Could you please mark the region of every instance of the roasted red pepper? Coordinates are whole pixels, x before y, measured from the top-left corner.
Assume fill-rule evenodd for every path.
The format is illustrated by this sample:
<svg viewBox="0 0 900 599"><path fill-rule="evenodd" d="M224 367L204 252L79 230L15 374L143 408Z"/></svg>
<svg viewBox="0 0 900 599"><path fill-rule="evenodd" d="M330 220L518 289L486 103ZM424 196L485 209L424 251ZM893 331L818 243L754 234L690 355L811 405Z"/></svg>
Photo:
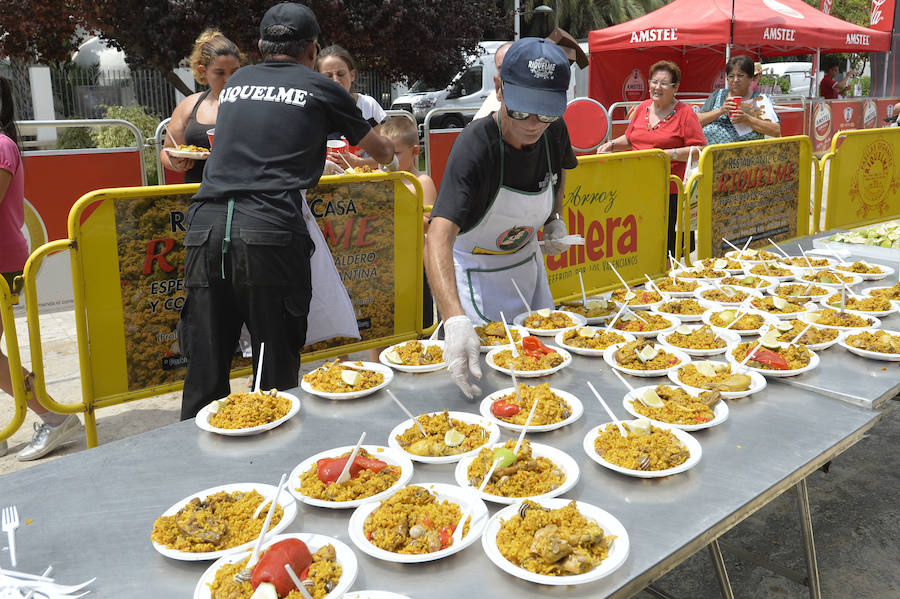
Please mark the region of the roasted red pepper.
<svg viewBox="0 0 900 599"><path fill-rule="evenodd" d="M517 404L509 403L504 399L496 401L491 405L491 412L495 417L502 418L507 418L513 416L521 411L521 407Z"/></svg>
<svg viewBox="0 0 900 599"><path fill-rule="evenodd" d="M339 476L347 462L349 456L337 458L324 458L317 461L317 470L318 478L323 482L327 484L335 482ZM389 466L386 462L379 460L357 455L349 469L350 478L356 478L361 470L371 470L378 472Z"/></svg>
<svg viewBox="0 0 900 599"><path fill-rule="evenodd" d="M296 588L283 566L289 563L296 574L307 571L312 561L312 555L304 542L298 539L290 538L274 544L266 550L253 570L251 577L251 584L255 590L258 585L265 582L273 584L279 597L283 597Z"/></svg>
<svg viewBox="0 0 900 599"><path fill-rule="evenodd" d="M542 341L536 337L532 336L525 336L522 341L522 346L525 354L538 359L542 356L551 353L556 353L545 345L544 345Z"/></svg>
<svg viewBox="0 0 900 599"><path fill-rule="evenodd" d="M785 358L779 354L770 350L758 348L751 354L751 359L778 370L790 370L790 366Z"/></svg>
<svg viewBox="0 0 900 599"><path fill-rule="evenodd" d="M451 543L453 531L449 526L445 526L440 529L440 540L442 549L448 547Z"/></svg>

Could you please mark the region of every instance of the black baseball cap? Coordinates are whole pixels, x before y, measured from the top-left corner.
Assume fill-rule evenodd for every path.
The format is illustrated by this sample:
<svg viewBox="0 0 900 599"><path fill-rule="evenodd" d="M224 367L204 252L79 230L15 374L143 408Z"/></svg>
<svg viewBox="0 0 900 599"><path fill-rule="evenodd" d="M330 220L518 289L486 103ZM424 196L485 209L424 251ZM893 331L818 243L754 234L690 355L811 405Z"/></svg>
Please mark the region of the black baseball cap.
<svg viewBox="0 0 900 599"><path fill-rule="evenodd" d="M271 41L306 40L311 40L319 37L320 29L313 11L304 5L292 2L282 2L271 7L262 18L260 25L260 39ZM266 36L266 31L270 26L280 25L291 29L294 34L287 36L278 36L278 39L271 39Z"/></svg>

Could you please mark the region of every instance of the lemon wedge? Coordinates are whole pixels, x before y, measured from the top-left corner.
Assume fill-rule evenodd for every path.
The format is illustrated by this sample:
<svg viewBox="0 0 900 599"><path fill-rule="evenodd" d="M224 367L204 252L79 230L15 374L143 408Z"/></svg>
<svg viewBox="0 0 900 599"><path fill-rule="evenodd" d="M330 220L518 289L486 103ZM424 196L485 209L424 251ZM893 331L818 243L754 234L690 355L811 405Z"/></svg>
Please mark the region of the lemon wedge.
<svg viewBox="0 0 900 599"><path fill-rule="evenodd" d="M608 308L608 302L605 300L591 300L587 302L585 307L592 310L593 309L604 310Z"/></svg>
<svg viewBox="0 0 900 599"><path fill-rule="evenodd" d="M819 321L820 317L817 313L813 312L806 313L805 317L805 319L811 323L816 323Z"/></svg>
<svg viewBox="0 0 900 599"><path fill-rule="evenodd" d="M717 259L713 264L713 268L717 270L721 270L726 268L728 265L728 261L724 259Z"/></svg>
<svg viewBox="0 0 900 599"><path fill-rule="evenodd" d="M648 389L639 395L639 401L649 408L659 408L664 407L664 403L654 389Z"/></svg>
<svg viewBox="0 0 900 599"><path fill-rule="evenodd" d="M637 297L636 293L632 291L627 291L624 296L625 301L629 301Z"/></svg>
<svg viewBox="0 0 900 599"><path fill-rule="evenodd" d="M733 287L725 285L727 286L722 286L721 289L724 294L729 297L733 296L737 294L737 289L736 291Z"/></svg>
<svg viewBox="0 0 900 599"><path fill-rule="evenodd" d="M773 296L773 304L775 308L779 310L783 310L787 308L788 304L787 300L777 296Z"/></svg>
<svg viewBox="0 0 900 599"><path fill-rule="evenodd" d="M625 313L620 316L619 320L623 322L629 322L631 321L636 320L637 317L632 314L628 313Z"/></svg>
<svg viewBox="0 0 900 599"><path fill-rule="evenodd" d="M778 339L778 332L774 330L770 330L761 338L760 343L762 346L768 349L778 349L782 347L782 343Z"/></svg>
<svg viewBox="0 0 900 599"><path fill-rule="evenodd" d="M445 433L444 440L445 444L449 447L455 447L460 445L466 439L465 435L455 429L450 429Z"/></svg>
<svg viewBox="0 0 900 599"><path fill-rule="evenodd" d="M651 434L651 424L649 420L643 419L623 423L630 433L636 436L643 436Z"/></svg>
<svg viewBox="0 0 900 599"><path fill-rule="evenodd" d="M640 361L645 363L654 359L658 354L659 350L656 346L652 345L647 345L637 352L637 356Z"/></svg>
<svg viewBox="0 0 900 599"><path fill-rule="evenodd" d="M499 448L494 451L493 457L495 461L499 458L500 462L497 468L502 468L511 466L516 462L517 458L516 454L511 450L504 447L503 448Z"/></svg>
<svg viewBox="0 0 900 599"><path fill-rule="evenodd" d="M687 335L691 334L693 330L690 326L686 325L682 325L675 329L675 333L676 332L682 335Z"/></svg>
<svg viewBox="0 0 900 599"><path fill-rule="evenodd" d="M713 364L708 361L698 361L694 363L697 371L701 376L708 377L716 377L716 370Z"/></svg>
<svg viewBox="0 0 900 599"><path fill-rule="evenodd" d="M755 281L755 277L749 276L745 276L745 277L741 279L741 281L744 285L748 285L749 286L753 285Z"/></svg>
<svg viewBox="0 0 900 599"><path fill-rule="evenodd" d="M726 323L730 323L735 320L736 314L733 310L727 310L720 313L720 318Z"/></svg>
<svg viewBox="0 0 900 599"><path fill-rule="evenodd" d="M792 330L793 326L790 322L780 321L774 324L774 328L782 332L786 332Z"/></svg>
<svg viewBox="0 0 900 599"><path fill-rule="evenodd" d="M353 370L343 369L341 375L342 381L346 384L350 386L355 386L359 384L362 379L362 375L357 371Z"/></svg>
<svg viewBox="0 0 900 599"><path fill-rule="evenodd" d="M582 327L577 330L579 336L587 338L591 338L595 336L596 332L596 329L592 327Z"/></svg>
<svg viewBox="0 0 900 599"><path fill-rule="evenodd" d="M550 316L551 312L551 310L547 308L543 308L536 311L536 313L540 316L545 318Z"/></svg>
<svg viewBox="0 0 900 599"><path fill-rule="evenodd" d="M385 359L394 364L403 364L403 361L396 349L389 350L385 355Z"/></svg>

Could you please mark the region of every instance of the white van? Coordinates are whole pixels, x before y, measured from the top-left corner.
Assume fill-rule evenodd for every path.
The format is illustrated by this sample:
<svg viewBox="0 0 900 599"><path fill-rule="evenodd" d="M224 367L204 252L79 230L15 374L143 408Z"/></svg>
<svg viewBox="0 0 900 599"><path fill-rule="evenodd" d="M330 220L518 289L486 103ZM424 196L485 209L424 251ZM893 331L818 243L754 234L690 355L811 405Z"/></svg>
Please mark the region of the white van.
<svg viewBox="0 0 900 599"><path fill-rule="evenodd" d="M420 81L415 82L407 93L396 98L391 105L391 110L405 110L413 114L420 125L424 120L426 115L434 108L458 108L467 112L441 114L430 121L433 128L462 128L470 121L473 115L494 88L493 76L496 72L494 57L496 50L507 41L484 41L479 44L484 51L481 55L471 58L470 65L464 70L456 74L448 85L442 88L429 87ZM573 65L569 89L569 98L587 96L588 92L588 69L580 69L577 65ZM587 53L587 43L580 43L583 50Z"/></svg>
<svg viewBox="0 0 900 599"><path fill-rule="evenodd" d="M790 88L787 93L793 95L810 96L810 83L813 76L811 62L779 62L777 63L762 63L762 70L763 74L767 74L774 75L778 77L788 77L790 81ZM813 94L817 93L816 89Z"/></svg>

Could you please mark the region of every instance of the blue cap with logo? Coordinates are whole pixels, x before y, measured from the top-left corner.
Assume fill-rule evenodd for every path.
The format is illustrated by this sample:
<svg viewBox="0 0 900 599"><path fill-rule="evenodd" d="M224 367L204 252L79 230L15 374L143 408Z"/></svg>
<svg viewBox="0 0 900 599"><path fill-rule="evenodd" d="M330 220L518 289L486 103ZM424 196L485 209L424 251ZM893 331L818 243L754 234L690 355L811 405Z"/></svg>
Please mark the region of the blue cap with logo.
<svg viewBox="0 0 900 599"><path fill-rule="evenodd" d="M500 75L503 85L503 100L508 109L521 112L551 116L560 116L565 112L567 101L567 93L570 77L570 68L568 59L563 50L556 44L545 39L528 37L520 39L510 46L503 60Z"/></svg>

